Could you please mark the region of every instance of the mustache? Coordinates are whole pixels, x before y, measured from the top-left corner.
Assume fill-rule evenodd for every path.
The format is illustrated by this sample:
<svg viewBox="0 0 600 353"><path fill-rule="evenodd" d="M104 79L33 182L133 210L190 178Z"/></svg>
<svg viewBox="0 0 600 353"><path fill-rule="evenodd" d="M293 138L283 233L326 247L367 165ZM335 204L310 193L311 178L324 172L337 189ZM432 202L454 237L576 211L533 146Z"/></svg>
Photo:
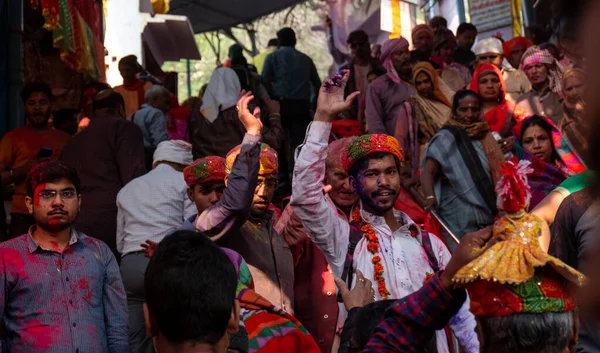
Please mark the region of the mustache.
<svg viewBox="0 0 600 353"><path fill-rule="evenodd" d="M59 210L54 210L49 212L48 215L68 215L68 212L61 209L57 209Z"/></svg>
<svg viewBox="0 0 600 353"><path fill-rule="evenodd" d="M388 193L393 196L397 194L396 190L389 188L382 188L378 189L371 194L372 196L373 197L380 196L384 193Z"/></svg>

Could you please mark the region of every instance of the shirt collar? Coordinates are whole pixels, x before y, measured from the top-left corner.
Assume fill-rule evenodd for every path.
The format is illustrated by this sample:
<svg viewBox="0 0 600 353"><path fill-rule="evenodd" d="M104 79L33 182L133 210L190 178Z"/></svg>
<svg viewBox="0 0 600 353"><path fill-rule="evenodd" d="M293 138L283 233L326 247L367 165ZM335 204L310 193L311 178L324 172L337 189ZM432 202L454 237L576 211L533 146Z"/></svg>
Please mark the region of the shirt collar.
<svg viewBox="0 0 600 353"><path fill-rule="evenodd" d="M417 225L407 214L398 210L393 210L395 219L400 223L400 228L393 233L400 232L404 233L408 232L413 237L417 238L419 242L422 242L422 236L420 228ZM361 206L361 216L364 221L374 226L387 226L387 224L384 217L375 215L365 210Z"/></svg>
<svg viewBox="0 0 600 353"><path fill-rule="evenodd" d="M30 253L34 252L39 248L43 250L48 250L43 248L33 239L32 235L35 230L37 226L38 225L32 225L29 229L28 233L27 234L27 246ZM69 247L78 242L78 234L73 227L72 229L71 227L71 233L69 241Z"/></svg>

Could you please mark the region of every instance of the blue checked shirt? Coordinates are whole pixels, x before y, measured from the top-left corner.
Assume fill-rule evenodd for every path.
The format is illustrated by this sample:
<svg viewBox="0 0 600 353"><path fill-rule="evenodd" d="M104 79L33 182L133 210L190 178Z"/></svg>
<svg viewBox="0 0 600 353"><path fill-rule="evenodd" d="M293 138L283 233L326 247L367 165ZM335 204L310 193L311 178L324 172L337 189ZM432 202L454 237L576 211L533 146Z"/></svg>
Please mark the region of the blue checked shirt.
<svg viewBox="0 0 600 353"><path fill-rule="evenodd" d="M2 341L1 351L62 353L66 352L83 353L99 352L122 353L129 353L128 338L128 315L126 297L118 266L114 256L106 244L96 239L72 230L68 249L61 254L40 248L29 233L0 244L0 278L4 289L1 293L0 303L3 321L9 333L8 338Z"/></svg>

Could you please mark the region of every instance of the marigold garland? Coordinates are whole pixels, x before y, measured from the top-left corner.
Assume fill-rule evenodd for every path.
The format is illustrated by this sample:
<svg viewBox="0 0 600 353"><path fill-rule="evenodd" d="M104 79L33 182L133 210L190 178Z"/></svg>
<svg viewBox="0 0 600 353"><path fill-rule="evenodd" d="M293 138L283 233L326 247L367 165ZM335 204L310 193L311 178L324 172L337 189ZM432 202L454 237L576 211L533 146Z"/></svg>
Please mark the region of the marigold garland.
<svg viewBox="0 0 600 353"><path fill-rule="evenodd" d="M386 287L385 280L383 276L384 271L384 267L381 263L381 257L375 254L379 251L379 241L372 226L363 220L360 214L360 209L356 208L353 212L352 217L353 222L360 226L360 228L368 242L367 246L367 250L374 255L372 259L372 262L374 266L374 279L377 284L378 291L383 300L387 300L390 293Z"/></svg>

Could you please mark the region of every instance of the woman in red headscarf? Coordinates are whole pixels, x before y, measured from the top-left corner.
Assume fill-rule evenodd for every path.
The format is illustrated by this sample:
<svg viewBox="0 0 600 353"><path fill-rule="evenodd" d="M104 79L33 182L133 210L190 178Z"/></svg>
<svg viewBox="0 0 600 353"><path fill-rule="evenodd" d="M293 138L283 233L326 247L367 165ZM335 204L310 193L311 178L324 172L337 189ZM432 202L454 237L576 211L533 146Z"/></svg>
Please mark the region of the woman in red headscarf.
<svg viewBox="0 0 600 353"><path fill-rule="evenodd" d="M477 69L470 84L470 89L480 95L483 101L483 107L482 111L489 126L491 132L498 134L501 138L499 143L504 153L506 153L514 150L514 139L512 136L512 130L513 126L524 118L520 110L516 110L514 105L506 100L505 96L506 92L506 86L502 75L500 71L496 66L488 64L481 64Z"/></svg>

